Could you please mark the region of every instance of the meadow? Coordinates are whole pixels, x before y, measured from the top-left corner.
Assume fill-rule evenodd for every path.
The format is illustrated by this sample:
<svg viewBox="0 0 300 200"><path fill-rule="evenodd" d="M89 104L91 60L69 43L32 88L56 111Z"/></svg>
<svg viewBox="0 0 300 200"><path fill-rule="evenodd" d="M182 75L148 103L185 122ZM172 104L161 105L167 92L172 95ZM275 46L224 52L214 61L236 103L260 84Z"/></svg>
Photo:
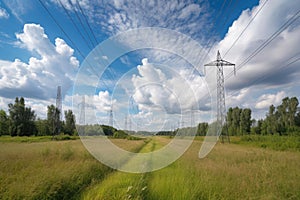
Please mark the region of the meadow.
<svg viewBox="0 0 300 200"><path fill-rule="evenodd" d="M234 137L231 144L224 144L218 143L210 154L202 160L197 157L203 138L198 137L180 159L163 169L152 172L140 174L133 174L116 171L102 164L93 158L84 147L80 140L62 140L54 141L44 138L35 139L29 138L25 139L4 137L0 137L0 199L129 199L236 199L300 199L300 161L299 140L294 138L282 137L278 139L264 137L258 138ZM152 139L144 140L112 139L113 143L129 151L136 152L147 152L156 150L162 147L171 140L167 137L154 137ZM283 142L284 146L280 146Z"/></svg>

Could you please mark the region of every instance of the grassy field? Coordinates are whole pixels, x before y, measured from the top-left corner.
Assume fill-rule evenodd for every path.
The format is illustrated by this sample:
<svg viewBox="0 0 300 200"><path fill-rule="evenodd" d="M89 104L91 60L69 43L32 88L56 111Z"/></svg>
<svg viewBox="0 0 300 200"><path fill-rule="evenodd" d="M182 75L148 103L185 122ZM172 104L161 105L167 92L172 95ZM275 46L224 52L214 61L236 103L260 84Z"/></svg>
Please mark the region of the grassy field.
<svg viewBox="0 0 300 200"><path fill-rule="evenodd" d="M233 144L218 144L206 158L199 160L198 154L203 138L197 138L181 158L166 168L154 172L141 174L132 174L115 171L103 165L94 159L85 149L80 140L56 141L44 141L43 139L27 142L0 137L0 199L128 199L254 199L300 199L300 153L297 149L298 139L289 139L284 148L278 148L279 144L284 143L282 138L276 141L266 138L233 138ZM132 152L147 152L156 150L162 147L171 140L166 137L155 137L150 141L113 139L113 143Z"/></svg>

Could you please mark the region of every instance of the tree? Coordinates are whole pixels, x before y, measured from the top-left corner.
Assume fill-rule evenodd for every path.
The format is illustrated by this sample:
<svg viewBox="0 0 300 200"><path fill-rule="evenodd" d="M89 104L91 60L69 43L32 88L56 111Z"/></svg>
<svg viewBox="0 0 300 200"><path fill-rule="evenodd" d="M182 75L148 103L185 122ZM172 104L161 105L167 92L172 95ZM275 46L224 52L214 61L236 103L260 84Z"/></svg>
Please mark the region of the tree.
<svg viewBox="0 0 300 200"><path fill-rule="evenodd" d="M295 118L297 110L297 108L299 104L298 99L295 97L293 97L289 100L288 105L288 109L289 121L288 119L289 123L289 125L292 129L293 126L295 126Z"/></svg>
<svg viewBox="0 0 300 200"><path fill-rule="evenodd" d="M277 118L278 118L275 113L275 109L274 105L272 105L269 107L269 111L266 118L266 133L268 134L272 134L272 135L277 133L280 132L279 129L278 122Z"/></svg>
<svg viewBox="0 0 300 200"><path fill-rule="evenodd" d="M36 121L35 122L37 130L37 134L36 135L40 136L51 135L50 128L49 130L48 121L46 120L39 119Z"/></svg>
<svg viewBox="0 0 300 200"><path fill-rule="evenodd" d="M59 134L60 120L60 113L59 109L54 106L55 105L51 105L47 107L48 111L47 109L47 120L50 132L53 135L55 135Z"/></svg>
<svg viewBox="0 0 300 200"><path fill-rule="evenodd" d="M5 135L9 133L9 124L8 117L5 111L1 109L0 112L0 136L3 135Z"/></svg>
<svg viewBox="0 0 300 200"><path fill-rule="evenodd" d="M250 134L251 126L252 123L251 118L251 109L247 108L246 109L242 109L240 113L240 134Z"/></svg>
<svg viewBox="0 0 300 200"><path fill-rule="evenodd" d="M65 111L65 120L64 133L71 135L73 135L76 129L76 123L75 116L72 111L73 110L67 110L69 111Z"/></svg>
<svg viewBox="0 0 300 200"><path fill-rule="evenodd" d="M206 135L208 128L208 123L204 122L205 123L199 123L197 133L197 135L204 136Z"/></svg>
<svg viewBox="0 0 300 200"><path fill-rule="evenodd" d="M288 112L289 98L287 97L282 100L282 104L277 107L277 112L276 114L278 118L278 125L280 134L285 133L287 130L289 123L289 116Z"/></svg>
<svg viewBox="0 0 300 200"><path fill-rule="evenodd" d="M295 117L295 125L299 127L300 127L300 110Z"/></svg>
<svg viewBox="0 0 300 200"><path fill-rule="evenodd" d="M231 106L228 110L226 120L226 124L228 132L229 135L233 135L234 133L233 122L233 118L232 116L233 110Z"/></svg>
<svg viewBox="0 0 300 200"><path fill-rule="evenodd" d="M255 120L253 120L252 123L251 133L254 134L261 134L262 130L263 119L261 119L257 121Z"/></svg>
<svg viewBox="0 0 300 200"><path fill-rule="evenodd" d="M36 129L35 124L34 122L36 117L34 111L32 111L30 107L26 107L24 98L22 96L20 99L17 97L14 104L10 103L8 106L9 108L9 112L11 123L10 132L12 136L17 136L15 135L22 136L28 136L33 135L36 133Z"/></svg>

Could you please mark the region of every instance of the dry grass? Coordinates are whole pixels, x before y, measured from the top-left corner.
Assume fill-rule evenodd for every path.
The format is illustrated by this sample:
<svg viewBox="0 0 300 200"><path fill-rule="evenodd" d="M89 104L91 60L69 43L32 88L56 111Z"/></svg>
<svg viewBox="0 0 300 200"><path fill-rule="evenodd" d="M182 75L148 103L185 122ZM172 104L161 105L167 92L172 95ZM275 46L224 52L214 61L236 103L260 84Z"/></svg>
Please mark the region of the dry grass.
<svg viewBox="0 0 300 200"><path fill-rule="evenodd" d="M198 159L198 152L202 143L196 140L191 147L184 155L184 156L167 168L151 174L152 177L150 182L148 199L300 199L300 156L299 152L283 152L259 148L249 147L231 144L218 144L206 158L202 159Z"/></svg>
<svg viewBox="0 0 300 200"><path fill-rule="evenodd" d="M79 140L73 141L61 141L22 143L8 142L0 143L0 199L111 199L206 199L300 199L300 151L278 151L240 144L217 144L210 154L205 159L199 159L198 154L202 140L195 140L191 146L180 159L162 170L143 174L131 174L114 171L95 160L85 149ZM129 151L147 152L156 150L169 143L170 139L166 137L158 137L147 143L142 140L130 140L112 139L113 143L120 147Z"/></svg>
<svg viewBox="0 0 300 200"><path fill-rule="evenodd" d="M18 143L12 142L0 143L0 199L62 199L79 198L82 190L89 185L99 181L113 170L105 166L93 158L87 151L82 144L80 140L74 141L61 141L26 143ZM137 149L142 143L131 141L126 141L129 150ZM115 141L121 146L125 146L125 141Z"/></svg>

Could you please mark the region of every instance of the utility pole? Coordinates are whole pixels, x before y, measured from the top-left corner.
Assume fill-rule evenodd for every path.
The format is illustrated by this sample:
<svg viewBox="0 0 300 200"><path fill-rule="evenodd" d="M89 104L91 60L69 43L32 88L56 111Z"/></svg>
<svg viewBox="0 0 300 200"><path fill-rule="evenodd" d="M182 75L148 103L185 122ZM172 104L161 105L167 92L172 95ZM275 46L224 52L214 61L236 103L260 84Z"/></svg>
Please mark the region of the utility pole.
<svg viewBox="0 0 300 200"><path fill-rule="evenodd" d="M225 139L230 143L230 139L229 137L227 127L224 134L222 131L222 128L225 122L226 111L225 100L224 80L223 67L224 66L233 66L234 68L234 75L236 75L235 64L229 62L222 59L219 50L217 53L217 60L216 60L204 65L204 70L206 66L216 66L217 68L217 126L221 125L220 126L221 132L221 140L223 144Z"/></svg>

